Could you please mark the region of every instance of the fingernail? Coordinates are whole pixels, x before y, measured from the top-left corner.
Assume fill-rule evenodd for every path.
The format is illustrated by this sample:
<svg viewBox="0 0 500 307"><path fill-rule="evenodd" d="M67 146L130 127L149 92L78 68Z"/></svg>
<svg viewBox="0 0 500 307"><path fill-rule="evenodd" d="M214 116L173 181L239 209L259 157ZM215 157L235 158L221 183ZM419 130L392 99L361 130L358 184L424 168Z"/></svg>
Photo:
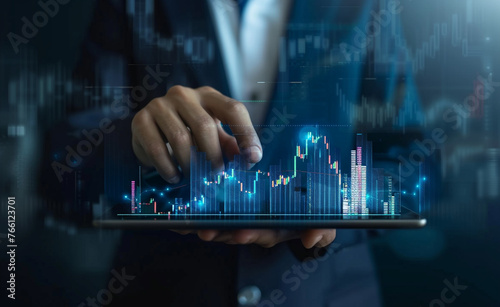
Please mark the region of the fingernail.
<svg viewBox="0 0 500 307"><path fill-rule="evenodd" d="M177 176L170 178L168 181L169 183L174 184L178 183L180 181L180 177L178 176Z"/></svg>
<svg viewBox="0 0 500 307"><path fill-rule="evenodd" d="M315 246L322 240L323 236L321 235L316 237L315 238L311 247L311 248Z"/></svg>
<svg viewBox="0 0 500 307"><path fill-rule="evenodd" d="M222 242L227 242L231 240L232 238L232 234L230 233L220 233L212 239L213 241Z"/></svg>
<svg viewBox="0 0 500 307"><path fill-rule="evenodd" d="M250 234L249 234L240 241L241 244L248 244L254 241L255 239L254 235Z"/></svg>
<svg viewBox="0 0 500 307"><path fill-rule="evenodd" d="M200 230L199 232L198 230L198 235L202 240L207 241L213 241L219 234L219 232L217 231L208 231ZM207 236L208 235L210 236ZM203 237L205 238L202 238Z"/></svg>
<svg viewBox="0 0 500 307"><path fill-rule="evenodd" d="M257 146L249 146L251 147L240 149L241 156L242 155L250 161L248 162L259 162L262 158L262 149Z"/></svg>

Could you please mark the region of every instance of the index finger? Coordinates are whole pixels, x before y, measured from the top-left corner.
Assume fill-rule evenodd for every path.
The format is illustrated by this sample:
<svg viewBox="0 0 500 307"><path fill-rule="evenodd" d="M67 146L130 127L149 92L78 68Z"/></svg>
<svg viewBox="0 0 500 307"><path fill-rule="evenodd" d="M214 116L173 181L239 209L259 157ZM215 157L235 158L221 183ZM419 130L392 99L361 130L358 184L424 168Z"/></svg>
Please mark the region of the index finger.
<svg viewBox="0 0 500 307"><path fill-rule="evenodd" d="M249 113L244 105L240 102L224 95L216 91L212 91L203 94L201 99L203 106L224 124L228 124L237 141L240 150L240 154L244 156L249 163L258 163L262 158L262 146L258 136L252 124Z"/></svg>

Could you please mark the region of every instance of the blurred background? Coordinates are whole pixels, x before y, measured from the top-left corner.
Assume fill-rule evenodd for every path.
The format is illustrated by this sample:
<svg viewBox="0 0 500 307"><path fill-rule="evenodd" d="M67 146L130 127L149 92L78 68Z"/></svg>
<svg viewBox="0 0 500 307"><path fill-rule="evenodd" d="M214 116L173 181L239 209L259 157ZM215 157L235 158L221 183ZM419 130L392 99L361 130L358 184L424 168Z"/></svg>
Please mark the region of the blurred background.
<svg viewBox="0 0 500 307"><path fill-rule="evenodd" d="M448 139L432 154L438 178L433 178L432 203L424 211L429 226L418 230L393 230L370 242L375 260L386 306L430 306L446 286L445 280L467 286L450 306L500 306L498 294L500 270L498 263L500 252L500 114L500 33L500 2L493 0L402 0L401 24L398 33L404 33L406 49L411 58L414 77L422 107L421 125L427 132L443 128ZM43 198L39 180L51 167L44 163L44 141L47 134L67 119L73 108L83 105L99 105L98 99L81 85L71 83L71 73L80 55L80 47L90 22L95 1L72 1L61 7L59 12L25 44L20 44L17 54L7 38L10 32L20 33L23 15L31 18L40 8L36 1L3 2L0 12L0 157L1 164L0 198L15 195L17 199L18 277L18 294L26 293L41 306L76 305L106 286L116 246L120 238L120 231L94 230L80 213L100 202L99 196L79 196L79 172L72 173L74 180L61 184L57 189L70 190L75 202ZM471 111L466 108L471 96L480 97L478 107ZM1 246L6 245L6 228L0 231ZM6 221L7 207L1 206L2 221ZM8 259L3 251L0 256L3 268ZM72 107L67 107L67 101L72 99ZM76 92L82 101L73 99ZM74 204L81 206L75 211Z"/></svg>

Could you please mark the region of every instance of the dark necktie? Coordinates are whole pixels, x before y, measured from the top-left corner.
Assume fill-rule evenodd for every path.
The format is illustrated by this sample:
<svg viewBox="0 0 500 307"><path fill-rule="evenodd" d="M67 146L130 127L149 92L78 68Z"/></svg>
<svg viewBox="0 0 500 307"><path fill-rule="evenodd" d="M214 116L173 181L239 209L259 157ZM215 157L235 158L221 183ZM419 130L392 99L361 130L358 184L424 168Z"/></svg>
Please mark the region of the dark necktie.
<svg viewBox="0 0 500 307"><path fill-rule="evenodd" d="M244 11L245 8L247 3L250 1L248 0L236 0L239 8L239 12L240 20L241 21Z"/></svg>

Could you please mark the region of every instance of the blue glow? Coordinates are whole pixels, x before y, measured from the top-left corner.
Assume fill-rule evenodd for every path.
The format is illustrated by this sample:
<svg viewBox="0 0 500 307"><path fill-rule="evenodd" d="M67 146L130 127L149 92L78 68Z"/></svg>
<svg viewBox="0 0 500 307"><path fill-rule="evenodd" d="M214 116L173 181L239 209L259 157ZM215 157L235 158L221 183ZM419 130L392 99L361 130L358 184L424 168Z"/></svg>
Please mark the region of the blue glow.
<svg viewBox="0 0 500 307"><path fill-rule="evenodd" d="M340 165L340 150L332 146L327 137L317 133L312 133L310 129L302 129L297 144L301 154L307 153L301 161L296 160L297 146L292 151L293 160L286 160L293 163L293 169L282 169L282 165L272 165L268 172L263 171L251 172L244 168L245 160L237 154L222 176L217 175L214 180L208 163L196 162L206 160L206 154L191 147L192 158L190 166L199 176L189 183L190 195L188 199L175 197L175 207L171 207L173 213L188 214L268 214L272 213L287 214L338 214L359 215L352 212L358 209L353 207L362 204L362 214L382 214L383 206L379 206L377 202L390 204L398 193L417 195L412 192L393 190L390 195L387 190L390 178L381 168L372 177L387 187L384 192L382 187L371 188L364 179L356 182L356 189L354 189L352 178L371 175L374 170L361 162L361 154L367 154L371 160L371 151L364 152L364 143L369 142L363 134L357 134L357 147L351 151L351 163L355 163L357 167L345 176L340 174L337 169L332 168L332 164ZM169 196L168 191L179 189L189 184L169 188L159 188L159 197ZM285 197L291 208L282 206L280 200ZM193 208L186 210L190 205L185 203L186 199L193 202ZM268 208L257 204L264 201L269 202ZM327 179L331 187L323 188ZM304 138L315 140L314 144L310 141L303 142ZM156 192L153 187L146 191ZM244 194L248 195L247 200L244 199ZM417 184L416 192L421 185ZM225 209L221 212L221 204ZM307 212L302 208L310 208ZM306 173L299 176L298 172ZM395 208L390 215L395 214ZM375 193L374 200L371 193ZM365 194L365 200L361 199ZM348 210L343 209L347 205ZM302 141L304 145L299 145Z"/></svg>

